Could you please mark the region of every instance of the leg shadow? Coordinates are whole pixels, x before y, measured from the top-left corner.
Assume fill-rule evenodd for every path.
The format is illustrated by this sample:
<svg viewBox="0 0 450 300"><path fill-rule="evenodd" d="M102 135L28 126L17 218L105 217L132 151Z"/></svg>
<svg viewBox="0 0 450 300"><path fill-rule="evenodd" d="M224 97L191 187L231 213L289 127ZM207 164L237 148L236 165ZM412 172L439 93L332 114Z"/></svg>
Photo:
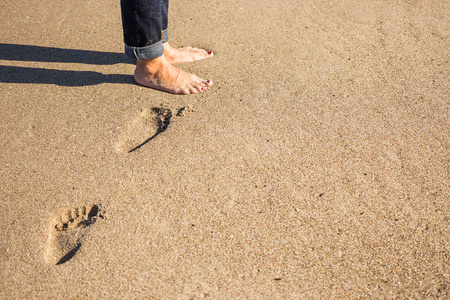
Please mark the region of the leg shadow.
<svg viewBox="0 0 450 300"><path fill-rule="evenodd" d="M98 65L110 65L120 63L133 63L133 60L122 53L82 50L58 48L27 45L8 44L0 43L0 60L28 61L47 62L76 63Z"/></svg>
<svg viewBox="0 0 450 300"><path fill-rule="evenodd" d="M133 76L129 75L115 74L104 74L92 71L79 71L61 70L10 66L4 66L0 65L0 82L5 83L24 83L47 84L53 84L61 86L82 86L95 85L103 83L121 83L132 84L134 83Z"/></svg>

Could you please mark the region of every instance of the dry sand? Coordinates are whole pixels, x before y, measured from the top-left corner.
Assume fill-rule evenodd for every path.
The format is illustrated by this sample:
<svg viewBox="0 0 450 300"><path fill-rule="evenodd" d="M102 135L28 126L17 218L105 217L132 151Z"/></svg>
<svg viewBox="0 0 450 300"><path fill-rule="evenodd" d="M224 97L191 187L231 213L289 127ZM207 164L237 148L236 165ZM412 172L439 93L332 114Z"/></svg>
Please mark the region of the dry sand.
<svg viewBox="0 0 450 300"><path fill-rule="evenodd" d="M134 67L123 56L119 1L31 1L3 1L0 5L1 188L0 193L0 299L183 299L210 298L214 299L449 298L450 213L449 204L449 95L449 1L371 1L367 0L287 1L217 1L171 0L170 39L173 46L199 46L215 52L215 58L185 65L181 68L214 81L216 85L199 95L176 96L136 86L131 77ZM61 256L73 248L77 249L62 260Z"/></svg>

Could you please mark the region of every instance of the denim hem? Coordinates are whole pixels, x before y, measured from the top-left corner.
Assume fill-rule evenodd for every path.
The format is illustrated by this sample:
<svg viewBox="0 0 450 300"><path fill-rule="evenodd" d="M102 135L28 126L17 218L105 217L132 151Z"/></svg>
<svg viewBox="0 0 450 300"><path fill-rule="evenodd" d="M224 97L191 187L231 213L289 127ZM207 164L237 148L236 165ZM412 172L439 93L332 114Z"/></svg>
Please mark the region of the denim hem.
<svg viewBox="0 0 450 300"><path fill-rule="evenodd" d="M162 56L164 52L164 49L161 41L160 41L156 43L148 46L142 47L133 47L126 44L125 45L125 54L130 57L136 59L153 59Z"/></svg>
<svg viewBox="0 0 450 300"><path fill-rule="evenodd" d="M162 43L164 43L168 42L169 37L168 36L168 28L167 28L163 30L163 36Z"/></svg>

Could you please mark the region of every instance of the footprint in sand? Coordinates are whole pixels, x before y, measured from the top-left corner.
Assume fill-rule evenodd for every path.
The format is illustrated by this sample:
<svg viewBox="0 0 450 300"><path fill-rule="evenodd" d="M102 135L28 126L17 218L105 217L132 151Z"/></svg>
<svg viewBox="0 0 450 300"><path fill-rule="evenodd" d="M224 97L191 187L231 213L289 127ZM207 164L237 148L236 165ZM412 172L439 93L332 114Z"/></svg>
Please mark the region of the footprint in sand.
<svg viewBox="0 0 450 300"><path fill-rule="evenodd" d="M154 138L160 133L166 130L170 122L170 118L172 117L172 113L170 109L158 107L156 107L149 109L143 109L138 116L133 119L129 126L125 128L121 134L117 143L116 144L116 150L119 152L132 152L138 149Z"/></svg>
<svg viewBox="0 0 450 300"><path fill-rule="evenodd" d="M54 218L49 231L49 235L46 247L45 257L45 261L50 264L56 265L64 263L71 259L74 256L81 246L84 238L88 232L92 224L95 223L98 218L103 218L102 212L98 205L91 205L89 206L72 209Z"/></svg>
<svg viewBox="0 0 450 300"><path fill-rule="evenodd" d="M180 108L178 111L177 116L186 116L187 114L195 111L195 109L192 105L188 105L188 106Z"/></svg>

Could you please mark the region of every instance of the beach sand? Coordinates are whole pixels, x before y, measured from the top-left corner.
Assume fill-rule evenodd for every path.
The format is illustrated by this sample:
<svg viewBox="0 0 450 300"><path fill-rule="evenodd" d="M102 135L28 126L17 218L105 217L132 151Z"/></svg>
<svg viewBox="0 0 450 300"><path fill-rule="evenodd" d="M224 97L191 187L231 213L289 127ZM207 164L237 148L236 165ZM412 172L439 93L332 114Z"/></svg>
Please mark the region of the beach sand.
<svg viewBox="0 0 450 300"><path fill-rule="evenodd" d="M1 127L0 180L0 299L349 299L360 298L449 299L450 211L449 30L449 1L371 1L367 0L323 1L217 1L171 0L169 30L171 45L202 47L215 53L215 57L179 67L215 83L206 92L187 96L171 95L135 85L132 76L134 66L123 54L123 48L119 1L106 0L61 2L32 0L28 1L4 1L0 6L0 106Z"/></svg>

